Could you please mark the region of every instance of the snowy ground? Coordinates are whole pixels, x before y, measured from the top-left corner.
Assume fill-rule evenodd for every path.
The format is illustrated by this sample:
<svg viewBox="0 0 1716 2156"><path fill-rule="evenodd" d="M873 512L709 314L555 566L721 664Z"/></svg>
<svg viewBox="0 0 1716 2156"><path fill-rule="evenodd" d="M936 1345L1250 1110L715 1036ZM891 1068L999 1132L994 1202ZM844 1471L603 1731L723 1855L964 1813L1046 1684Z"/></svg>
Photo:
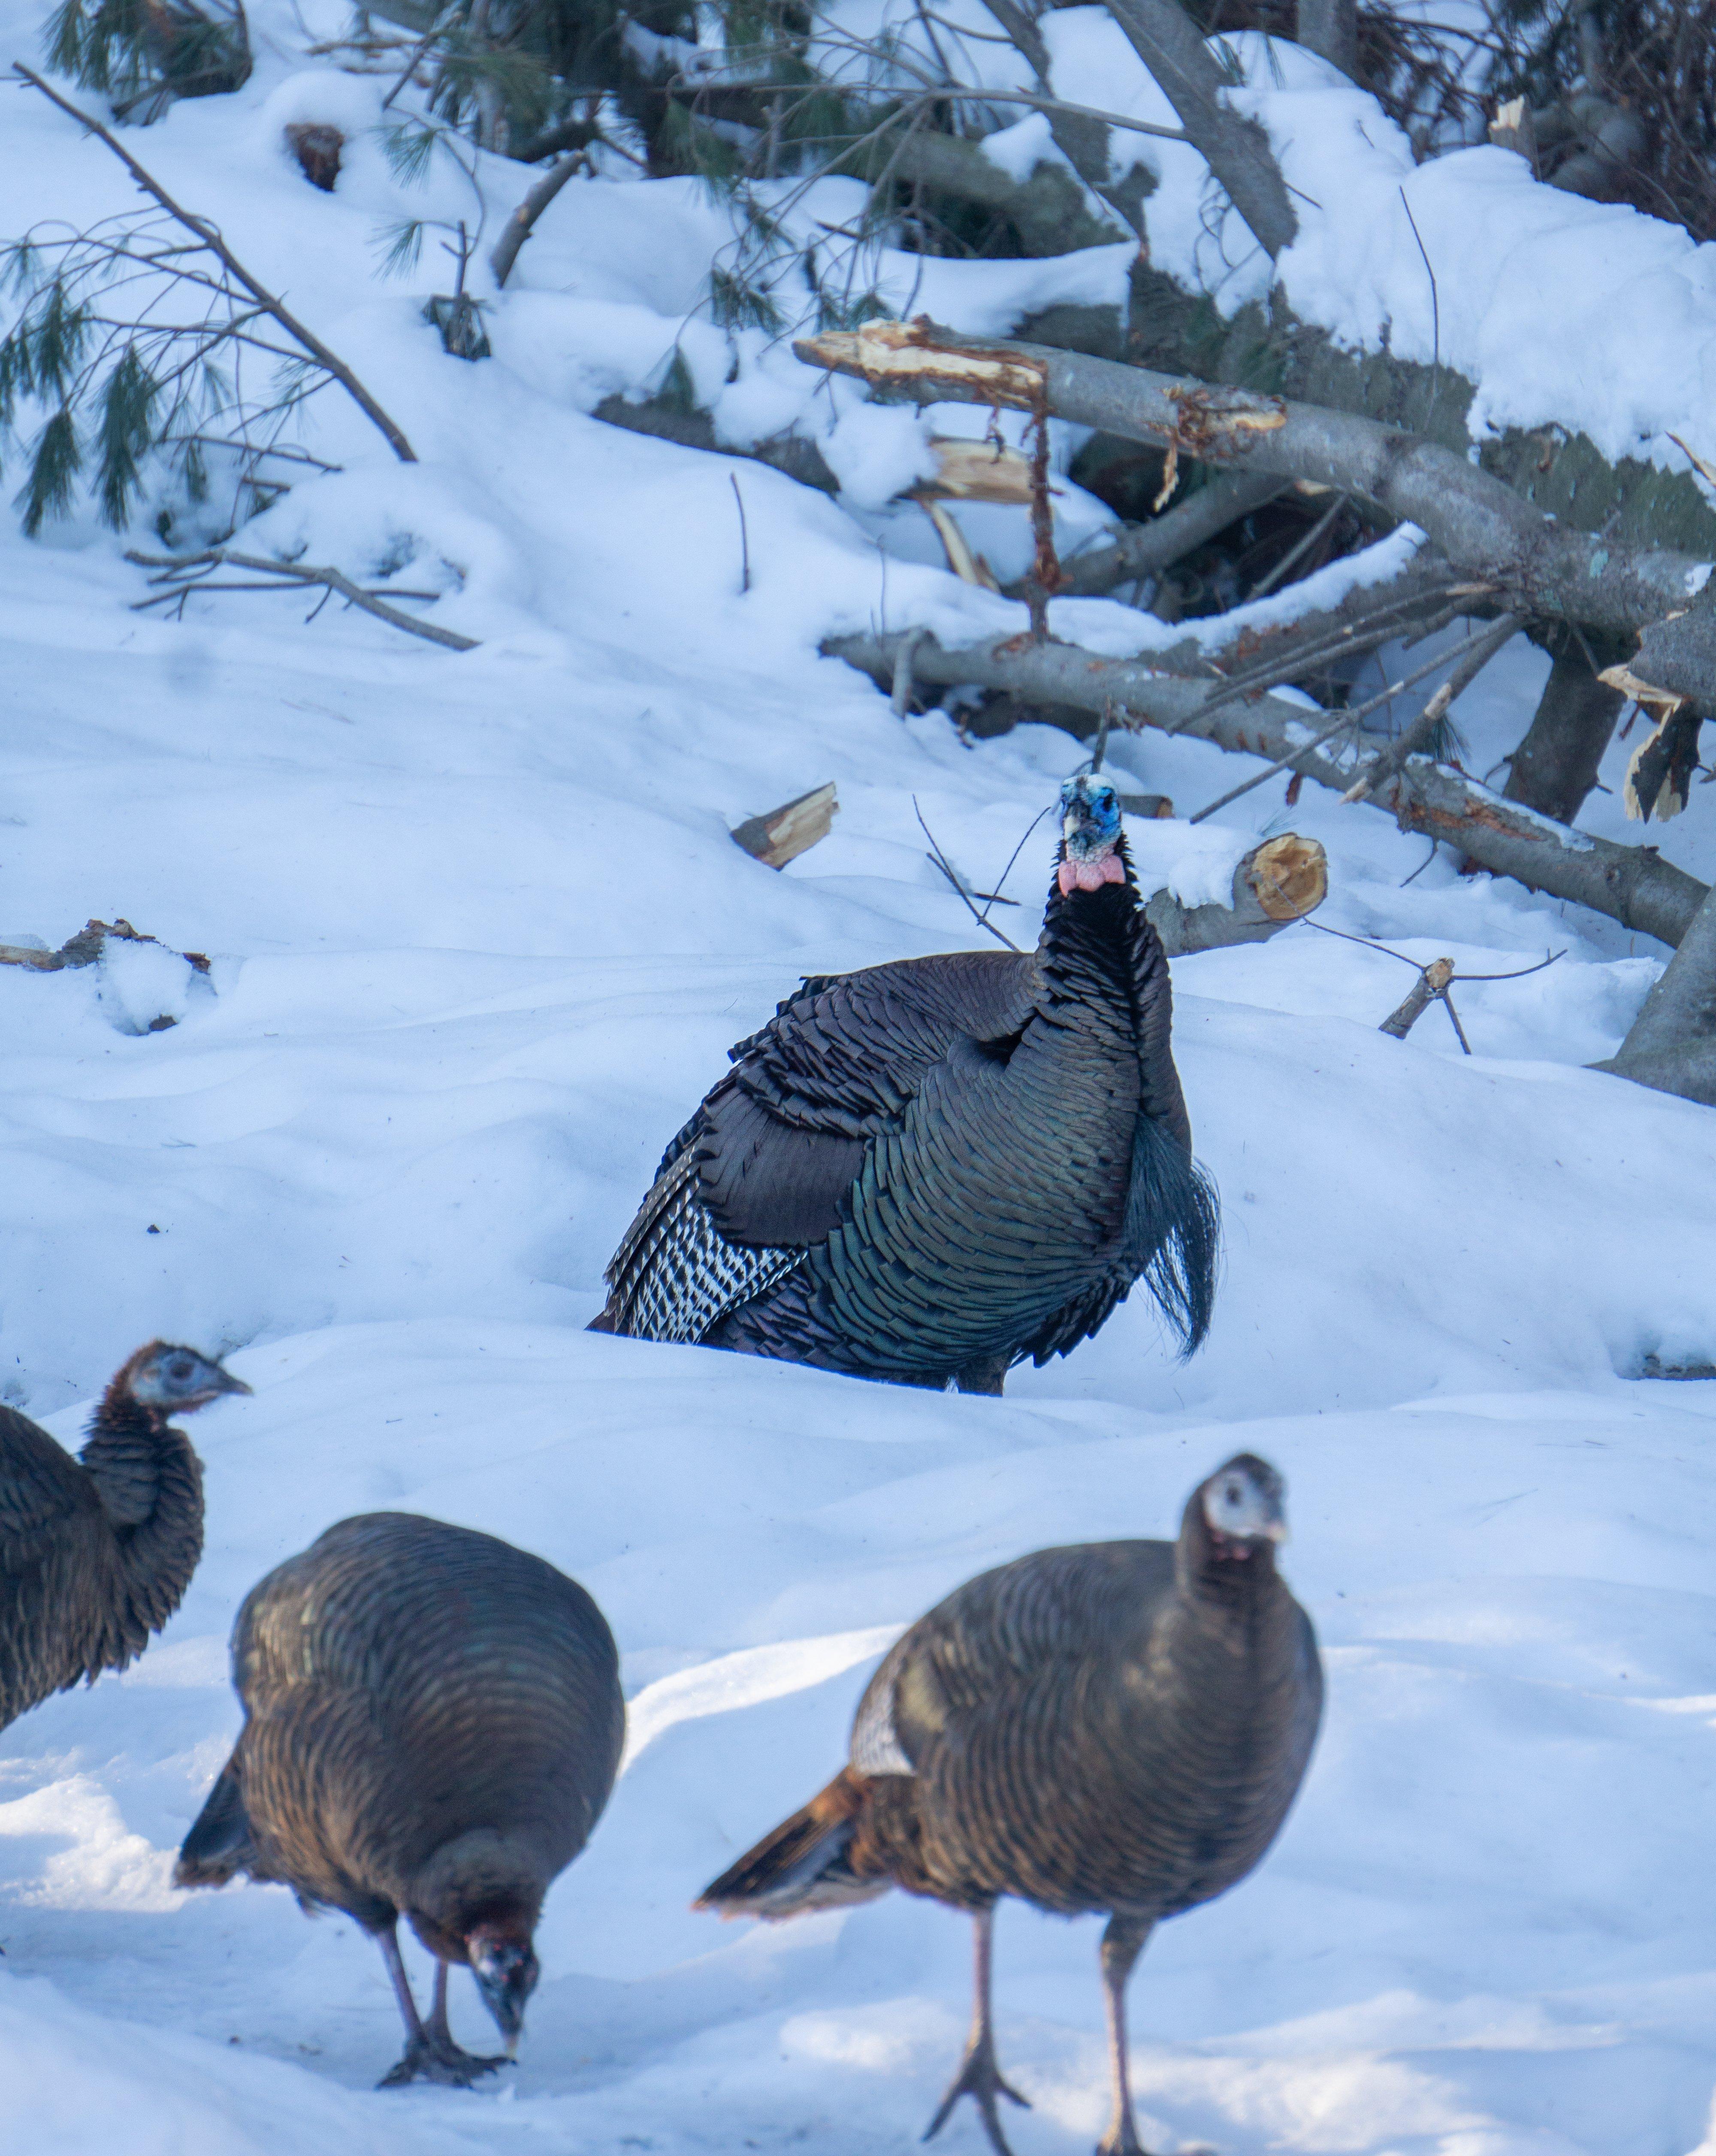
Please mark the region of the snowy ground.
<svg viewBox="0 0 1716 2156"><path fill-rule="evenodd" d="M1001 1401L931 1397L586 1333L602 1270L666 1137L797 974L968 944L971 925L925 859L911 803L985 888L1079 751L1036 729L970 751L940 716L898 723L865 681L814 654L817 634L882 604L877 553L842 508L743 464L755 589L743 597L728 464L600 427L584 408L658 363L704 267L684 187L567 190L478 369L442 358L408 290L376 283L370 242L391 185L372 153L333 198L310 193L277 150L279 120L371 95L335 75L284 80L305 33L263 10L264 65L245 94L174 111L146 151L396 403L425 461L407 472L330 405L318 440L351 465L275 511L268 536L367 568L403 533L464 577L436 614L484 641L462 658L288 599L229 598L173 625L127 612L141 580L93 524L0 546L0 935L60 941L93 914L213 956L213 994L172 970L0 975L0 1393L75 1442L89 1398L132 1347L156 1332L229 1351L256 1394L193 1426L207 1467L209 1551L177 1619L134 1671L38 1709L0 1736L0 2107L10 2146L110 2155L899 2148L922 2127L955 2058L966 2015L966 1926L906 1897L768 1931L688 1914L698 1888L837 1766L855 1696L892 1630L972 1570L1048 1541L1170 1531L1189 1486L1234 1449L1262 1450L1291 1481L1291 1577L1325 1643L1330 1716L1299 1810L1257 1877L1153 1943L1132 1990L1140 2111L1150 2147L1454 2156L1678 2156L1715 2146L1716 1887L1705 1853L1716 1748L1714 1384L1642 1382L1642 1361L1716 1353L1708 1114L1582 1069L1616 1045L1662 956L1602 923L1433 863L1378 814L1270 783L1208 827L1141 829L1138 854L1196 896L1266 829L1313 832L1331 852L1327 924L1488 973L1565 952L1549 972L1461 993L1472 1060L1435 1011L1402 1045L1374 1030L1411 978L1392 959L1309 930L1176 965L1177 1048L1198 1140L1226 1204L1227 1276L1208 1349L1176 1367L1141 1306ZM414 1507L515 1537L586 1582L621 1640L633 1724L629 1764L591 1849L553 1892L522 2063L499 2093L371 2092L400 2034L378 1957L342 1919L307 1922L281 1890L175 1896L170 1859L236 1728L223 1640L248 1585L336 1517L375 1506ZM1005 1911L996 1986L1005 2063L1036 2106L1015 2127L1019 2156L1088 2147L1104 2108L1094 1929ZM85 218L128 199L103 152L20 94L0 126L0 201ZM730 844L730 824L830 778L843 804L832 837L778 876ZM1545 664L1521 645L1457 709L1481 771L1519 737ZM1126 773L1194 808L1239 775L1216 751L1144 737L1114 752ZM890 619L977 607L936 573L894 562ZM1050 850L1039 830L1008 881L1018 940L1033 933ZM1716 871L1712 808L1698 788L1670 855ZM33 52L36 11L18 8L7 50ZM968 2115L946 2129L952 2156L981 2147ZM1636 838L1599 795L1591 825Z"/></svg>

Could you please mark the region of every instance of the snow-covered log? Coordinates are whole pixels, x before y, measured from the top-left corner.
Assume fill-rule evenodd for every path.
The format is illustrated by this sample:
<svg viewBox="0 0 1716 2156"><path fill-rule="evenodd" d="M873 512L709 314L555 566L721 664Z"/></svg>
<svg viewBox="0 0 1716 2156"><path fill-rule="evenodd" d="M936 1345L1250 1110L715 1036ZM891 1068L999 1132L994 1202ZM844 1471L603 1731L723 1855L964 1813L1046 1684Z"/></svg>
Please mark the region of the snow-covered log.
<svg viewBox="0 0 1716 2156"><path fill-rule="evenodd" d="M1576 531L1539 512L1513 490L1440 444L1352 413L1211 385L1048 346L960 337L921 318L913 322L878 321L797 341L793 350L806 363L858 376L879 388L925 402L961 401L1047 413L1211 463L1309 480L1364 497L1395 518L1419 526L1452 564L1491 585L1520 610L1637 630L1690 607L1711 578L1709 562ZM1716 709L1716 660L1698 693ZM1683 666L1693 667L1693 639L1679 639Z"/></svg>
<svg viewBox="0 0 1716 2156"><path fill-rule="evenodd" d="M1361 773L1354 752L1342 747L1307 747L1329 719L1270 694L1217 703L1222 685L1160 675L1145 660L1109 659L1071 644L1009 640L949 649L919 629L881 637L863 634L830 639L823 649L882 681L891 683L901 643L912 636L911 675L921 684L982 685L1099 712L1123 709L1130 719L1270 761L1285 761L1295 771L1344 795ZM1708 886L1661 859L1654 849L1626 847L1567 827L1506 799L1477 781L1418 756L1387 774L1366 798L1392 813L1400 826L1444 841L1475 863L1535 889L1585 906L1671 946L1678 945L1705 899Z"/></svg>

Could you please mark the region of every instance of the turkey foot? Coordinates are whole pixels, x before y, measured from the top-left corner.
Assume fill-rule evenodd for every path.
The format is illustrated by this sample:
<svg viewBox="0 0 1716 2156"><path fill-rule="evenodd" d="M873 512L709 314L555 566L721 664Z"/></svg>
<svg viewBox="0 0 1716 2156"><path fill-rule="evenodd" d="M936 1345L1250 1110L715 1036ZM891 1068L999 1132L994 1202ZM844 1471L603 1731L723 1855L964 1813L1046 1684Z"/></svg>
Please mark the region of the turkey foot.
<svg viewBox="0 0 1716 2156"><path fill-rule="evenodd" d="M382 2088L403 2087L420 2079L452 2087L470 2087L483 2076L511 2062L503 2056L481 2056L468 2053L450 2040L440 2041L432 2028L426 2028L411 2038L401 2059L377 2086Z"/></svg>
<svg viewBox="0 0 1716 2156"><path fill-rule="evenodd" d="M981 2037L974 2033L961 2064L922 2138L927 2143L939 2133L962 2096L971 2095L981 2113L987 2137L998 2156L1012 2156L1000 2125L996 2097L1002 2094L1020 2107L1030 2108L1029 2100L1005 2081L996 2066L992 2043L986 2030Z"/></svg>

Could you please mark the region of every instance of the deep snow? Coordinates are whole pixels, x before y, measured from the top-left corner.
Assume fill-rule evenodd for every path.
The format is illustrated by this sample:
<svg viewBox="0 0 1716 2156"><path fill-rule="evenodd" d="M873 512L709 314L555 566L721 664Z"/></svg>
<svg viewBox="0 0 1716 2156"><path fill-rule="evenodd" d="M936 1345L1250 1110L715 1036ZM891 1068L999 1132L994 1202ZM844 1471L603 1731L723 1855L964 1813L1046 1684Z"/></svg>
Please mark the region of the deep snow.
<svg viewBox="0 0 1716 2156"><path fill-rule="evenodd" d="M481 367L443 358L410 287L377 282L372 239L399 192L364 139L333 198L308 190L278 147L283 118L367 114L381 89L307 65L293 13L260 8L259 74L239 97L180 107L140 145L397 408L425 463L397 468L351 410L324 398L314 440L351 469L298 490L248 536L367 570L417 544L405 580L457 586L435 615L484 640L462 658L284 598L204 601L179 625L127 612L141 578L90 523L0 542L0 941L115 916L213 959L213 994L151 957L96 974L0 972L0 1393L75 1442L90 1398L131 1348L156 1332L228 1350L257 1394L192 1425L207 1466L209 1551L178 1617L133 1671L44 1706L0 1736L0 2116L19 2148L125 2154L898 2147L922 2128L956 2055L967 2006L966 1926L906 1897L771 1930L688 1913L704 1882L835 1768L856 1693L893 1630L971 1571L1051 1540L1170 1531L1191 1484L1242 1445L1290 1477L1293 1580L1325 1642L1330 1717L1299 1810L1257 1877L1154 1941L1132 1988L1140 2113L1150 2147L1455 2156L1683 2156L1710 2135L1716 1902L1704 1845L1716 1749L1712 1384L1641 1382L1642 1363L1716 1352L1708 1116L1580 1068L1618 1043L1662 955L1606 924L1433 862L1376 814L1268 785L1206 826L1135 831L1144 867L1202 896L1263 831L1297 827L1330 849L1329 925L1488 973L1565 952L1546 973L1459 992L1473 1060L1433 1010L1403 1045L1375 1032L1411 978L1394 959L1310 930L1176 964L1177 1048L1198 1142L1226 1204L1227 1273L1209 1348L1176 1367L1141 1303L1001 1402L921 1395L581 1331L663 1141L797 975L970 943L972 926L925 856L913 798L957 864L985 889L1079 749L1039 729L969 750L939 715L899 724L866 681L814 654L819 634L878 614L977 628L1013 619L771 472L604 429L584 410L660 367L721 232L689 186L576 184L530 244ZM615 1625L633 1707L629 1764L591 1849L553 1892L521 2066L499 2093L371 2092L399 2038L379 1958L343 1919L307 1922L280 1890L175 1896L170 1859L236 1728L223 1640L248 1585L336 1517L410 1507L509 1535L577 1574ZM1012 2123L1018 2156L1087 2147L1104 2112L1094 1931L1005 1910L996 1990L1004 2062L1036 2106ZM17 96L0 126L0 201L79 218L125 205L123 175L44 104ZM730 845L730 824L832 777L843 803L832 838L777 877ZM1001 327L1050 280L1110 274L1089 263L936 268L940 315ZM1518 739L1545 665L1519 645L1457 707L1480 772ZM1145 737L1114 747L1122 773L1195 808L1242 768L1209 748ZM750 334L736 390L783 412L822 393ZM1050 857L1040 829L1008 880L1010 933L1032 935ZM841 409L909 475L922 434L834 386ZM1700 874L1716 870L1709 806L1699 788L1667 850ZM745 493L755 588L743 597L730 470ZM1078 620L1115 639L1150 627L1104 603ZM725 341L694 324L697 367L724 370ZM8 50L33 50L38 10L18 5ZM1637 838L1599 795L1591 827Z"/></svg>

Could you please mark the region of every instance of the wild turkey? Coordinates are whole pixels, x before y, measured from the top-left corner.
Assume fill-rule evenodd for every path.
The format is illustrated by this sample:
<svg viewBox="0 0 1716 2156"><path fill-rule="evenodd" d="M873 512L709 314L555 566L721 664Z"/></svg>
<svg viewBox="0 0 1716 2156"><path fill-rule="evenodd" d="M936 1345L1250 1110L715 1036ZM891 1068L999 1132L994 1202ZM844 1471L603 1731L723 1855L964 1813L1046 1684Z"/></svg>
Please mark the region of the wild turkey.
<svg viewBox="0 0 1716 2156"><path fill-rule="evenodd" d="M1139 903L1113 788L1083 776L1063 786L1060 857L1037 951L934 956L806 982L765 1028L730 1051L735 1065L668 1147L654 1183L607 1270L611 1297L592 1328L653 1339L695 1342L907 1383L998 1393L1011 1364L1029 1354L1039 1365L1094 1333L1142 1276L1191 1353L1208 1327L1217 1249L1215 1197L1191 1158L1190 1127L1170 1045L1171 1000L1166 957Z"/></svg>
<svg viewBox="0 0 1716 2156"><path fill-rule="evenodd" d="M0 1407L0 1727L59 1691L129 1664L176 1612L202 1553L203 1511L201 1461L182 1431L168 1426L171 1414L192 1412L225 1394L248 1394L250 1387L190 1348L155 1342L137 1351L110 1383L91 1420L89 1438L75 1460L33 1422L10 1408Z"/></svg>
<svg viewBox="0 0 1716 2156"><path fill-rule="evenodd" d="M253 1588L233 1635L233 1681L247 1716L232 1754L182 1845L174 1877L180 1887L221 1886L238 1874L292 1887L303 1906L341 1908L379 1942L407 2026L407 2048L382 2087L425 2079L463 2087L505 2061L469 2055L453 2040L446 2014L448 1965L467 1964L512 2056L539 1970L532 1937L549 1884L581 1851L608 1798L617 1769L625 1724L614 1640L592 1598L546 1562L484 1533L410 1514L381 1512L342 1521ZM400 1955L396 1924L402 1913L438 1963L431 2017L421 2020Z"/></svg>
<svg viewBox="0 0 1716 2156"><path fill-rule="evenodd" d="M708 1887L698 1907L771 1918L868 1899L894 1884L971 1912L976 1919L975 2018L966 2055L925 2138L935 2134L963 2094L975 2099L994 2149L1007 2156L996 2097L1026 2102L1001 2078L989 2013L991 1939L994 1903L1009 1894L1061 1915L1108 1912L1100 1953L1113 2064L1114 2114L1098 2156L1140 2156L1129 2092L1124 2003L1126 1979L1154 1925L1217 1896L1253 1869L1280 1829L1304 1773L1320 1716L1323 1681L1314 1630L1275 1570L1275 1545L1286 1537L1281 1477L1263 1460L1241 1454L1193 1491L1176 1542L1128 1541L1047 1549L973 1578L909 1628L883 1661L857 1709L848 1765L828 1786Z"/></svg>

